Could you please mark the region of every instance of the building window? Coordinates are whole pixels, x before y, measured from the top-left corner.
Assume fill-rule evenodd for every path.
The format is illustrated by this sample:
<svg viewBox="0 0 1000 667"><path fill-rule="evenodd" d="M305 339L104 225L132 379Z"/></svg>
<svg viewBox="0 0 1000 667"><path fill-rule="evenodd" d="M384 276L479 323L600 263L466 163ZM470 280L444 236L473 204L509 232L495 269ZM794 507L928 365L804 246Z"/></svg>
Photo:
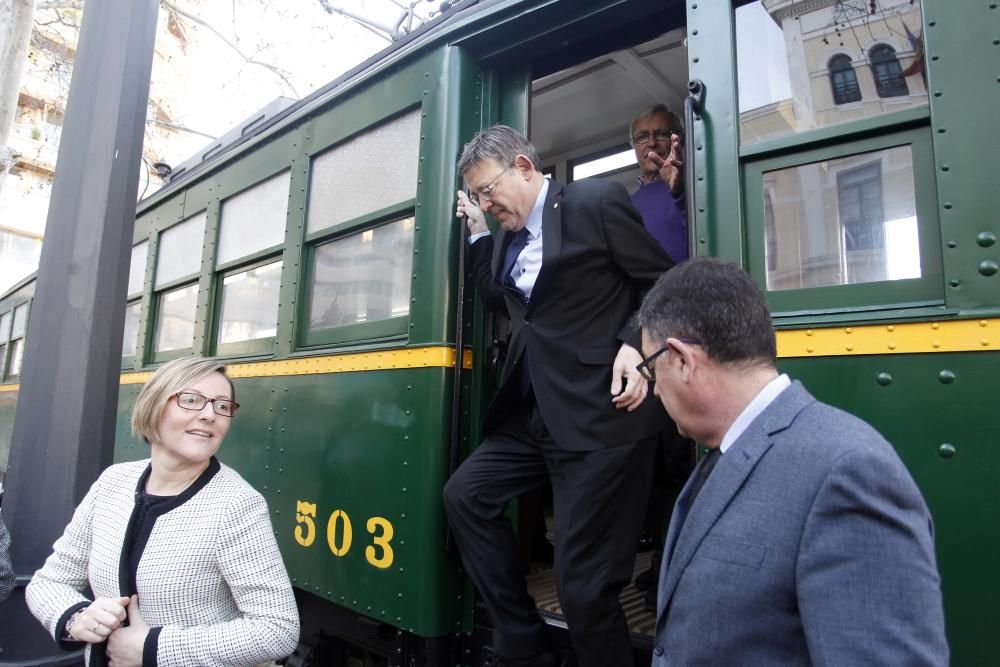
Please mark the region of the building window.
<svg viewBox="0 0 1000 667"><path fill-rule="evenodd" d="M860 101L862 96L850 56L839 54L830 59L828 66L834 102L837 105Z"/></svg>
<svg viewBox="0 0 1000 667"><path fill-rule="evenodd" d="M869 57L878 95L883 98L888 97L905 96L909 94L908 87L902 74L902 70L895 51L891 46L884 44L878 44L870 50Z"/></svg>

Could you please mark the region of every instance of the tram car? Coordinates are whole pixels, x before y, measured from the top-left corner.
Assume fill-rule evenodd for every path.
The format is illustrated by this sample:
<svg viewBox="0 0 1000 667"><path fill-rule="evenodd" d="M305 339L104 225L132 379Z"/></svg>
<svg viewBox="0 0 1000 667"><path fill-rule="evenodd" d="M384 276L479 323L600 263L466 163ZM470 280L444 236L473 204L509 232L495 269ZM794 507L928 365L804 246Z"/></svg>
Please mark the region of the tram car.
<svg viewBox="0 0 1000 667"><path fill-rule="evenodd" d="M992 398L1000 372L999 189L996 182L999 11L995 2L953 4L947 0L762 0L732 3L700 0L469 0L454 3L434 21L305 99L250 122L226 142L175 168L168 186L138 204L126 310L115 459L128 461L148 454L129 432L128 417L139 388L157 364L187 354L225 358L244 407L219 455L267 497L276 535L298 596L303 624L302 643L289 665L482 665L490 660L490 627L448 538L441 488L457 463L479 441L479 422L495 385L506 325L487 313L462 278L462 224L454 218L457 157L474 132L500 121L526 132L538 149L547 173L563 183L585 177L618 179L632 189L637 173L625 132L636 111L661 101L685 117L691 245L695 253L738 261L766 290L778 333L780 368L803 381L817 397L869 420L897 449L932 509L953 664L989 665L999 589L1000 430ZM0 463L5 467L33 285L29 278L0 299ZM554 633L565 626L551 583L551 562L532 565L530 587ZM623 594L638 658L649 655L653 618L630 585Z"/></svg>

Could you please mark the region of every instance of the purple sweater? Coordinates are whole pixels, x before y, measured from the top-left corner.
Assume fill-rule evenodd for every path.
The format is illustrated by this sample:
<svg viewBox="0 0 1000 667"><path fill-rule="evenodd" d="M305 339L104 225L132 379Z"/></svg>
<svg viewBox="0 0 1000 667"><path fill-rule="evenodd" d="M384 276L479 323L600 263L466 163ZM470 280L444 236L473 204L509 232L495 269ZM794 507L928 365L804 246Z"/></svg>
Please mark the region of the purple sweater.
<svg viewBox="0 0 1000 667"><path fill-rule="evenodd" d="M641 184L638 190L631 195L631 202L640 213L645 227L677 264L688 258L688 229L687 225L684 193L674 196L664 181L659 179L649 183Z"/></svg>

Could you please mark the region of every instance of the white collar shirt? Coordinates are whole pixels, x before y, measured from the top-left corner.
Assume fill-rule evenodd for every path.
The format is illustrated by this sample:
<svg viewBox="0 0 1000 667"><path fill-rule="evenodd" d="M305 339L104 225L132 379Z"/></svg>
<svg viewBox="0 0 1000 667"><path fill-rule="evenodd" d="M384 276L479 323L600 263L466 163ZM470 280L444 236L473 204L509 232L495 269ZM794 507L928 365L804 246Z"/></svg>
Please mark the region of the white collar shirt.
<svg viewBox="0 0 1000 667"><path fill-rule="evenodd" d="M722 455L738 439L749 426L791 383L790 379L787 374L781 374L762 388L754 398L743 410L729 428L723 438L719 448Z"/></svg>
<svg viewBox="0 0 1000 667"><path fill-rule="evenodd" d="M528 233L525 246L518 256L511 272L511 277L515 285L522 293L526 301L530 300L531 294L541 268L543 256L542 249L542 222L544 205L549 185L548 179L543 179L542 186L525 224L525 228Z"/></svg>

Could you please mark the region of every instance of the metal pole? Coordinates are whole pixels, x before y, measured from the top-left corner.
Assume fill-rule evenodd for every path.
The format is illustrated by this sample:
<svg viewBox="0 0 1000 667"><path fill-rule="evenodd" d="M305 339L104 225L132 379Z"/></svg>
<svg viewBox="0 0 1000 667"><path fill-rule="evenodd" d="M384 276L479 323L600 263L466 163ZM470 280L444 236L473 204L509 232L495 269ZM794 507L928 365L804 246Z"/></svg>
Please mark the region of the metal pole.
<svg viewBox="0 0 1000 667"><path fill-rule="evenodd" d="M64 664L66 658L23 607L23 586L46 557L91 483L111 461L114 445L124 312L141 155L158 10L158 0L86 0L48 214L46 232L30 318L13 432L3 514L12 534L12 552L19 590L0 610L0 664Z"/></svg>

